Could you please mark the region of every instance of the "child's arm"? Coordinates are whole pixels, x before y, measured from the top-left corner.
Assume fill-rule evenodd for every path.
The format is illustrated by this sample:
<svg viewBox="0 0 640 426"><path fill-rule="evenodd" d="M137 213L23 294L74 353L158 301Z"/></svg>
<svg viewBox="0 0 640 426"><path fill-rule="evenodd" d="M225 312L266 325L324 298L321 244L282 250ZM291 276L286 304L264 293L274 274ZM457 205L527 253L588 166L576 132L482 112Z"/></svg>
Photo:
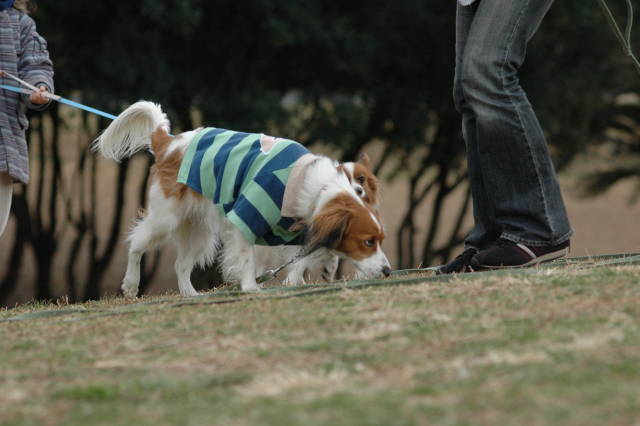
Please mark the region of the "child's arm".
<svg viewBox="0 0 640 426"><path fill-rule="evenodd" d="M39 88L43 87L50 92L54 92L53 73L53 65L49 57L46 41L37 33L34 21L26 15L22 15L20 19L21 36L20 43L21 50L18 66L18 73L20 78ZM23 100L28 107L32 109L39 110L46 108L49 102L42 103L44 100L41 95L36 94L34 95L23 95Z"/></svg>

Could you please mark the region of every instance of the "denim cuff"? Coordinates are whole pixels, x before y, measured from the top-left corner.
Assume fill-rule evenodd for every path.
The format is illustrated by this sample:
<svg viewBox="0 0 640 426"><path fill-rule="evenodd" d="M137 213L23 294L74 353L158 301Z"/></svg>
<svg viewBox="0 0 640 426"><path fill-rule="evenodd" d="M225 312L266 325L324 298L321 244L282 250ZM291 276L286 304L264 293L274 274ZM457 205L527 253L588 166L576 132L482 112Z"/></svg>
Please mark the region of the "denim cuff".
<svg viewBox="0 0 640 426"><path fill-rule="evenodd" d="M535 247L552 246L560 244L570 239L570 237L574 234L574 230L572 228L570 231L558 238L554 240L550 241L539 241L531 240L524 238L505 232L500 235L500 238L516 243L520 243L528 246Z"/></svg>

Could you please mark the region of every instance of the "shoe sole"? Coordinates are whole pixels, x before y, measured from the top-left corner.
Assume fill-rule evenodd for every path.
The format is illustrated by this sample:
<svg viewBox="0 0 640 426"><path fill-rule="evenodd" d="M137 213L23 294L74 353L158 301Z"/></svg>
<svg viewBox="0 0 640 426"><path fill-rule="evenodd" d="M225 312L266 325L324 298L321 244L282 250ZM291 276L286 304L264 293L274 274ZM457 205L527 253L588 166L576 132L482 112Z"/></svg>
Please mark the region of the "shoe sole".
<svg viewBox="0 0 640 426"><path fill-rule="evenodd" d="M569 253L569 249L567 246L566 248L537 257L526 263L519 265L498 266L478 265L471 265L475 268L482 270L514 269L525 268L538 265L539 264L551 261L567 256Z"/></svg>

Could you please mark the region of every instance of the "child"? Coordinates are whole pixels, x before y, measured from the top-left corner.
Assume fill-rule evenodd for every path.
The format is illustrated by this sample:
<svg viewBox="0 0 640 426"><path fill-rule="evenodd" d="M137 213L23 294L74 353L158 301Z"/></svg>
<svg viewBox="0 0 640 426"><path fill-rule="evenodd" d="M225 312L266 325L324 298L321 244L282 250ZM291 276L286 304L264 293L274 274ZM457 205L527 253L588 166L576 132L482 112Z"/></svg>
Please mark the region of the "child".
<svg viewBox="0 0 640 426"><path fill-rule="evenodd" d="M45 109L50 101L42 93L48 91L53 93L53 66L48 54L46 41L36 32L35 23L26 13L34 9L28 0L0 0L0 70L13 74L39 88L39 92L34 92L30 95L21 95L17 93L0 89L0 235L2 235L8 219L12 197L12 186L14 181L28 183L28 154L25 133L28 123L25 115L24 106L37 111ZM0 81L4 84L14 85L17 84L5 76L0 75Z"/></svg>

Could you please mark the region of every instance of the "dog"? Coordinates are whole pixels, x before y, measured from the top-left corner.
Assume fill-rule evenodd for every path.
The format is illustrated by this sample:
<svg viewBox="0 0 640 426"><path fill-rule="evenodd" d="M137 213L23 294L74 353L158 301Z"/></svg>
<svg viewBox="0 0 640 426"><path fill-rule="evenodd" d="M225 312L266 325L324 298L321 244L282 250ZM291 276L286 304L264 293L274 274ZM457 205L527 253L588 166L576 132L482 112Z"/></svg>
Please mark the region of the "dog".
<svg viewBox="0 0 640 426"><path fill-rule="evenodd" d="M118 161L146 148L156 157L149 176L147 213L135 223L129 237L129 251L127 268L121 288L126 297L136 297L140 278L140 260L145 251L169 242L175 243L177 250L175 268L180 294L185 297L198 295L189 279L194 265L206 266L214 262L223 239L222 266L224 275L239 281L242 291L253 292L261 290L256 281L255 245L304 244L309 247L327 248L354 265L361 277L378 278L391 275L391 267L381 247L385 235L378 213L357 195L345 174L338 170L331 159L313 154L294 141L270 137L262 134L249 134L214 128L196 129L174 137L169 135L170 124L160 105L141 100L124 110L94 142L94 148L107 158Z"/></svg>
<svg viewBox="0 0 640 426"><path fill-rule="evenodd" d="M330 282L334 282L339 264L339 257L330 250L322 249L315 252L296 261L284 269L286 275L283 281L284 285L304 284L308 278ZM377 179L373 173L370 159L366 153L362 153L356 162L339 163L336 167L339 171L345 174L355 192L361 199L374 208L379 207L380 193L380 186ZM278 247L256 247L256 260L257 268L261 273L284 264L301 252L302 248L294 246L280 246Z"/></svg>
<svg viewBox="0 0 640 426"><path fill-rule="evenodd" d="M378 180L374 174L371 164L370 159L366 153L362 153L356 162L345 162L337 167L342 167L357 195L361 197L366 202L376 208L379 208L379 185Z"/></svg>

